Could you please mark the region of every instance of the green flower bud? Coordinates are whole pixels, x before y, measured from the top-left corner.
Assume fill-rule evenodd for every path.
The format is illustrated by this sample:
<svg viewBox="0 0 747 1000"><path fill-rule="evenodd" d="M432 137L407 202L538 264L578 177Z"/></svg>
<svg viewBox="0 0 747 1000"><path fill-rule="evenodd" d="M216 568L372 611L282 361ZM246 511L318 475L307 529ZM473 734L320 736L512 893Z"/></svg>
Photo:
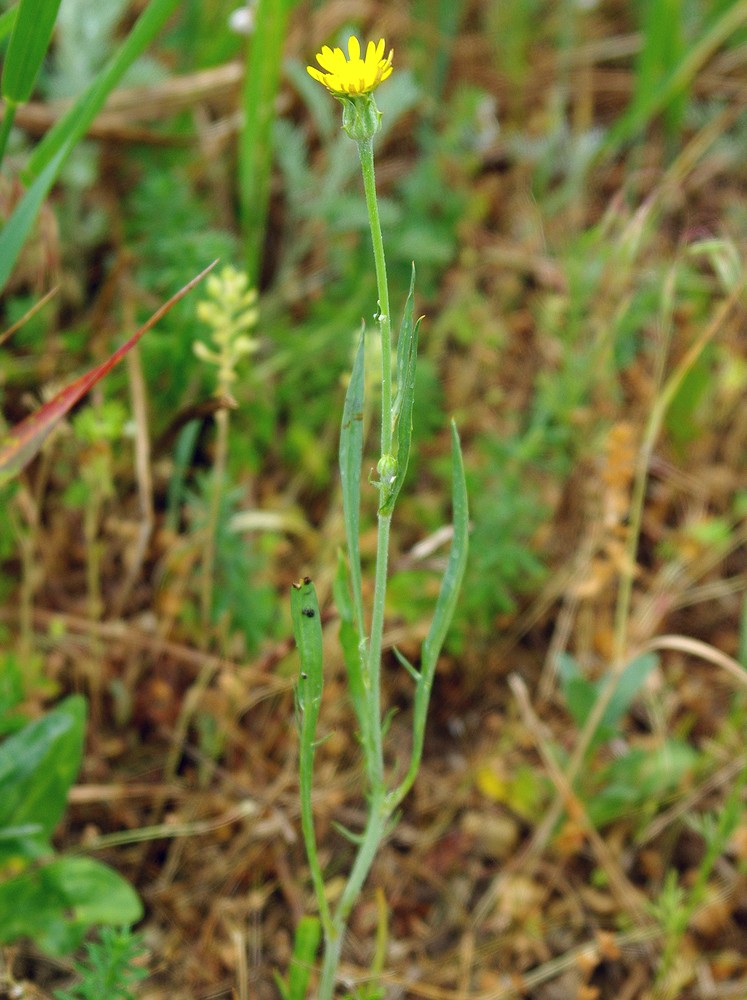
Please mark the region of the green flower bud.
<svg viewBox="0 0 747 1000"><path fill-rule="evenodd" d="M381 127L381 113L378 109L372 92L353 96L337 96L343 106L343 121L342 126L350 138L358 142L372 139Z"/></svg>
<svg viewBox="0 0 747 1000"><path fill-rule="evenodd" d="M377 471L380 477L382 485L386 487L392 485L396 479L398 468L398 463L396 457L391 454L385 454L380 459L377 465Z"/></svg>

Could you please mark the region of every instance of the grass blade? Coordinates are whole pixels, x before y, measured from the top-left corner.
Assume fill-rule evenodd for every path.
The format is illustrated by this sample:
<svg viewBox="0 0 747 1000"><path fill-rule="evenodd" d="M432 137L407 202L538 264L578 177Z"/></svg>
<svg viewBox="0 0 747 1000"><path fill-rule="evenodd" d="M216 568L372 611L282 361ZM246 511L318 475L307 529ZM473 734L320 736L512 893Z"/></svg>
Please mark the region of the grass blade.
<svg viewBox="0 0 747 1000"><path fill-rule="evenodd" d="M211 265L194 278L162 306L123 344L104 362L96 366L65 387L49 401L9 431L0 442L0 485L17 475L36 455L53 429L65 415L99 380L105 376L138 341L150 329L214 267L216 260Z"/></svg>
<svg viewBox="0 0 747 1000"><path fill-rule="evenodd" d="M602 155L613 155L620 147L638 135L652 117L665 109L687 89L703 66L726 40L736 31L747 23L747 0L739 0L724 11L716 21L708 26L700 38L683 52L681 59L657 86L641 96L614 125L600 149Z"/></svg>
<svg viewBox="0 0 747 1000"><path fill-rule="evenodd" d="M45 55L48 49L61 0L21 0L18 6L15 22L4 60L0 89L4 100L17 105L29 100Z"/></svg>
<svg viewBox="0 0 747 1000"><path fill-rule="evenodd" d="M649 95L655 92L671 70L677 66L686 51L683 24L682 0L650 0L642 9L642 30L643 44L637 64L635 90L630 113L637 114L636 109L646 104ZM663 109L664 123L670 140L674 139L681 129L687 102L687 91L684 87Z"/></svg>
<svg viewBox="0 0 747 1000"><path fill-rule="evenodd" d="M109 95L119 82L126 71L145 50L161 29L169 17L180 5L180 0L151 0L120 47L86 90L48 132L30 156L23 173L27 183L37 177L63 147L68 150L84 136Z"/></svg>
<svg viewBox="0 0 747 1000"><path fill-rule="evenodd" d="M296 929L293 953L289 975L288 990L287 996L289 1000L305 1000L311 972L314 965L317 951L321 937L321 924L317 917L302 917Z"/></svg>
<svg viewBox="0 0 747 1000"><path fill-rule="evenodd" d="M245 246L246 268L250 284L257 284L259 278L269 202L271 172L273 153L272 131L275 118L275 103L279 86L282 63L282 52L288 17L295 0L259 0L256 6L254 29L247 62L247 69L243 93L244 126L241 133L239 149L239 184L242 222Z"/></svg>
<svg viewBox="0 0 747 1000"><path fill-rule="evenodd" d="M29 187L0 234L0 292L4 288L26 237L43 201L74 146L85 134L109 95L129 67L148 45L178 4L180 0L154 0L138 20L129 36L92 84L48 132L31 154L23 172L24 179ZM5 116L0 127L0 146L6 137L12 122L11 106L5 108Z"/></svg>
<svg viewBox="0 0 747 1000"><path fill-rule="evenodd" d="M0 43L4 40L6 36L12 32L18 12L18 5L0 14Z"/></svg>
<svg viewBox="0 0 747 1000"><path fill-rule="evenodd" d="M65 145L57 153L25 193L16 206L0 232L0 293L5 288L27 236L33 225L42 204L52 186L59 171L69 151L69 146Z"/></svg>

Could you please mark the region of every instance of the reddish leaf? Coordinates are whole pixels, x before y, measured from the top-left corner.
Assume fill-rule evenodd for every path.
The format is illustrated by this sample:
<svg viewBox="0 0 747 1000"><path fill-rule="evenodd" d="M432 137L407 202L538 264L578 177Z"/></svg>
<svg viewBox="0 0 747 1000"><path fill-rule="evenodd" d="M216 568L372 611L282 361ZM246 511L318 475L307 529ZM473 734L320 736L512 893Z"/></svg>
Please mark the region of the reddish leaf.
<svg viewBox="0 0 747 1000"><path fill-rule="evenodd" d="M139 340L143 334L155 325L168 311L216 266L217 259L187 284L155 312L146 323L142 326L104 362L89 371L64 388L52 399L10 430L0 441L0 486L16 475L34 458L55 426L75 404L102 378L106 375Z"/></svg>

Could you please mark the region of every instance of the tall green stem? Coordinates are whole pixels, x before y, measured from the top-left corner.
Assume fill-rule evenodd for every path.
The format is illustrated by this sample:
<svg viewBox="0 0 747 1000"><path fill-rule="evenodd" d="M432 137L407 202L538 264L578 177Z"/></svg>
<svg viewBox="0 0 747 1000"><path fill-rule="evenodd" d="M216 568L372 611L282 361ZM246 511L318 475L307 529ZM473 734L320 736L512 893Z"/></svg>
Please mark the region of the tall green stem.
<svg viewBox="0 0 747 1000"><path fill-rule="evenodd" d="M379 301L379 311L378 320L380 328L382 353L381 446L382 456L390 453L392 444L392 423L391 416L392 402L391 321L386 265L376 192L373 153L373 139L358 140L358 145L373 246Z"/></svg>
<svg viewBox="0 0 747 1000"><path fill-rule="evenodd" d="M392 365L391 320L385 257L376 190L372 139L358 140L358 146L371 233L378 292L379 310L378 319L381 337L381 456L390 454L392 446ZM368 703L369 722L374 758L369 764L375 793L377 785L383 788L383 752L381 726L381 702L380 687L381 659L388 566L388 553L391 516L379 513L377 551L371 630L368 649L368 678L369 682Z"/></svg>
<svg viewBox="0 0 747 1000"><path fill-rule="evenodd" d="M381 728L381 661L388 566L388 555L391 515L378 515L377 551L373 606L368 651L368 678L370 686L368 693L368 704L369 728L374 759L369 764L372 784L383 786L383 745Z"/></svg>
<svg viewBox="0 0 747 1000"><path fill-rule="evenodd" d="M325 925L325 952L316 1000L332 1000L348 918L372 865L390 816L384 776L383 741L381 718L381 664L388 566L388 556L391 516L380 512L378 516L377 554L371 627L367 653L367 696L366 707L370 740L364 746L364 752L372 758L367 761L367 772L370 781L368 821L350 874L333 916L331 926ZM358 140L358 145L371 232L378 290L379 310L378 320L381 334L381 456L392 454L392 365L391 322L386 266L376 192L372 139Z"/></svg>
<svg viewBox="0 0 747 1000"><path fill-rule="evenodd" d="M389 814L383 788L377 793L373 792L369 805L369 816L362 840L358 849L353 867L333 916L331 932L325 939L324 958L317 993L316 1000L333 1000L335 984L348 918L373 863L379 846L384 835Z"/></svg>

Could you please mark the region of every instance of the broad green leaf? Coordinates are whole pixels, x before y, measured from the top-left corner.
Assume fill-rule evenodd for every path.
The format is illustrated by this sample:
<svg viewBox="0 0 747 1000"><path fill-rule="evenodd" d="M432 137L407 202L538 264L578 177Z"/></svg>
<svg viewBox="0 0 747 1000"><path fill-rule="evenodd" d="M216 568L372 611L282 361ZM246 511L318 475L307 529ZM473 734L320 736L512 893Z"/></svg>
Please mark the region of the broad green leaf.
<svg viewBox="0 0 747 1000"><path fill-rule="evenodd" d="M586 793L588 797L587 806L588 814L595 826L599 827L641 808L654 812L658 803L674 790L681 788L685 777L697 763L697 753L690 745L678 740L668 740L658 747L644 750L637 747L611 763L599 776L594 791Z"/></svg>
<svg viewBox="0 0 747 1000"><path fill-rule="evenodd" d="M102 378L111 370L148 330L152 327L214 267L215 261L194 278L154 313L146 323L142 326L104 362L96 366L64 388L48 402L20 423L8 431L0 441L0 485L19 473L36 455L53 429L71 408Z"/></svg>
<svg viewBox="0 0 747 1000"><path fill-rule="evenodd" d="M77 924L87 927L96 924L106 924L120 926L130 926L142 918L143 912L142 903L133 888L112 868L92 858L80 857L62 857L45 866L47 879L59 888L73 912L72 917Z"/></svg>
<svg viewBox="0 0 747 1000"><path fill-rule="evenodd" d="M14 26L5 56L0 87L3 99L8 103L19 104L28 101L49 45L61 0L20 0Z"/></svg>
<svg viewBox="0 0 747 1000"><path fill-rule="evenodd" d="M58 956L77 948L89 926L103 924L129 926L142 918L142 905L135 891L115 871L99 862L88 858L61 858L0 884L0 942L8 944L22 937L30 938L44 951Z"/></svg>
<svg viewBox="0 0 747 1000"><path fill-rule="evenodd" d="M626 713L651 672L658 665L658 657L653 653L645 653L631 661L622 672L613 694L590 744L590 749L610 740L615 734L622 716ZM575 660L569 656L563 656L560 661L561 668L560 673L562 688L569 710L578 727L582 728L607 681L605 677L593 682L582 676Z"/></svg>
<svg viewBox="0 0 747 1000"><path fill-rule="evenodd" d="M66 807L68 791L78 773L82 757L86 709L85 700L80 696L74 695L67 698L45 715L6 739L0 746L0 827L10 827L37 823L45 836L51 836Z"/></svg>
<svg viewBox="0 0 747 1000"><path fill-rule="evenodd" d="M65 951L66 933L64 917L67 901L59 888L45 879L45 868L34 870L0 883L0 944L10 944L23 937L28 937L43 947L51 943L51 950L56 953Z"/></svg>
<svg viewBox="0 0 747 1000"><path fill-rule="evenodd" d="M49 840L43 833L40 824L25 824L15 827L0 828L0 881L5 878L17 875L25 870L32 861L50 857L53 853L53 849Z"/></svg>

